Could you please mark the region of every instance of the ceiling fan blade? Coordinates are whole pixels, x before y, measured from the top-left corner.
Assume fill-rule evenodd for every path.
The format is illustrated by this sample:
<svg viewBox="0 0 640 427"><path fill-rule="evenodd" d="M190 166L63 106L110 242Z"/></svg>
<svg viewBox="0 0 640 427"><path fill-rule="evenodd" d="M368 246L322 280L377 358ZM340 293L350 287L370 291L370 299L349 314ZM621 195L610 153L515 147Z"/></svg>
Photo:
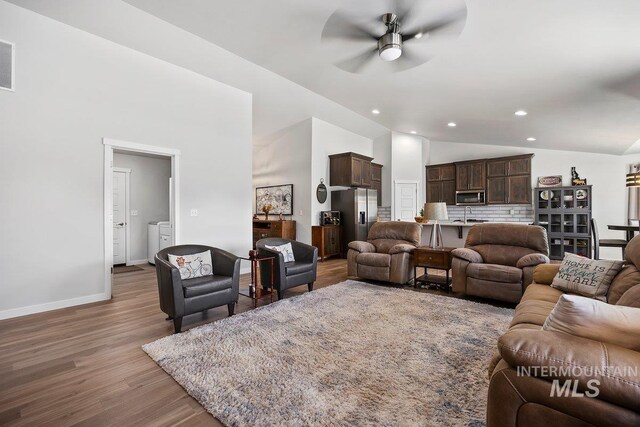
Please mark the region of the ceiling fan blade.
<svg viewBox="0 0 640 427"><path fill-rule="evenodd" d="M357 22L350 16L341 11L335 11L329 18L325 24L321 37L323 39L336 39L334 38L369 41L377 41L380 35L377 35L360 23Z"/></svg>
<svg viewBox="0 0 640 427"><path fill-rule="evenodd" d="M378 55L378 49L376 48L374 49L369 49L362 53L356 56L339 62L334 64L339 68L345 71L356 74L360 73L367 64Z"/></svg>
<svg viewBox="0 0 640 427"><path fill-rule="evenodd" d="M430 37L446 30L453 25L466 18L466 8L462 8L428 24L422 25L415 29L403 34L403 43L417 38L421 38L428 35Z"/></svg>

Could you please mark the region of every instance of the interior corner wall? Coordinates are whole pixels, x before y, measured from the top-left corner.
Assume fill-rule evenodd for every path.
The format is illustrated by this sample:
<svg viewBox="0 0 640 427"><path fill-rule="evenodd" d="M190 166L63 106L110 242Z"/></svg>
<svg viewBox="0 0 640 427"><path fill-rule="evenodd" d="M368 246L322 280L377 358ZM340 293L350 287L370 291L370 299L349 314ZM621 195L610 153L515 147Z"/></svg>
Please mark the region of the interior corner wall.
<svg viewBox="0 0 640 427"><path fill-rule="evenodd" d="M624 238L624 233L607 229L607 224L627 224L627 190L625 186L625 177L629 164L640 162L640 154L623 156L593 153L491 145L441 142L431 141L428 164L436 164L482 158L488 158L531 153L535 155L532 161L532 186L536 187L538 176L563 175L563 185L570 185L570 168L575 166L580 176L587 179L589 185L593 185L593 217L597 219L600 238ZM619 259L621 254L618 248L601 248L603 258Z"/></svg>
<svg viewBox="0 0 640 427"><path fill-rule="evenodd" d="M180 233L182 242L210 244L244 256L251 247L251 189L252 99L250 94L66 25L9 3L0 2L0 38L16 44L16 92L0 91L0 197L4 206L0 211L0 258L11 261L0 264L0 319L104 299L105 295L103 176L104 172L103 137L180 149ZM192 207L200 210L197 218L188 215ZM30 265L27 273L18 265Z"/></svg>
<svg viewBox="0 0 640 427"><path fill-rule="evenodd" d="M310 220L312 225L320 225L320 211L331 210L331 197L329 193L325 203L318 203L316 196L316 189L322 178L329 192L343 189L347 187L330 186L330 166L329 155L347 152L353 152L367 156L374 157L374 162L378 162L373 153L373 140L357 134L316 118L312 118L312 151L310 192L311 196L311 213Z"/></svg>
<svg viewBox="0 0 640 427"><path fill-rule="evenodd" d="M391 160L392 164L391 171L391 204L392 220L396 220L395 213L394 192L395 182L400 181L416 181L418 184L418 196L417 201L418 211L424 203L425 195L423 176L424 176L424 150L429 150L429 142L420 136L396 132L392 132L391 139Z"/></svg>
<svg viewBox="0 0 640 427"><path fill-rule="evenodd" d="M309 191L311 184L311 171L312 122L310 118L278 132L278 136L265 145L254 145L253 164L253 193L251 198L254 213L258 213L261 218L263 213L255 212L255 188L259 187L276 185L293 184L293 214L292 219L296 221L296 240L311 244L311 195Z"/></svg>
<svg viewBox="0 0 640 427"><path fill-rule="evenodd" d="M391 132L387 132L373 141L373 152L374 162L383 165L382 172L382 183L381 192L382 190L381 206L390 207L392 204L392 198L391 194L392 190L391 180L392 172L392 137Z"/></svg>
<svg viewBox="0 0 640 427"><path fill-rule="evenodd" d="M170 217L170 193L171 159L167 157L163 158L120 153L114 153L113 161L114 167L131 168L130 179L130 193L129 197L130 205L128 209L131 212L135 211L136 215L130 215L130 224L129 243L130 253L128 258L131 263L146 263L148 259L148 223L154 221L168 221Z"/></svg>

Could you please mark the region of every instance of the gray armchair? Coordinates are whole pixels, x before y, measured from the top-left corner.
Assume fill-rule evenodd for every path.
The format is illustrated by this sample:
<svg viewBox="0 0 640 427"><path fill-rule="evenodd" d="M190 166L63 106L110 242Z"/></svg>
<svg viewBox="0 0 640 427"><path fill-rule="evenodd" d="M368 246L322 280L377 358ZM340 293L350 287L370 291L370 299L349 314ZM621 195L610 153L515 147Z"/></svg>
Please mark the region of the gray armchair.
<svg viewBox="0 0 640 427"><path fill-rule="evenodd" d="M221 249L202 245L180 245L166 248L157 253L155 257L157 278L161 310L173 320L175 332L180 333L183 316L203 311L227 304L229 316L233 315L235 306L239 296L240 258ZM180 255L188 255L202 252L210 250L213 267L213 275L182 280L178 268L169 263L167 254Z"/></svg>
<svg viewBox="0 0 640 427"><path fill-rule="evenodd" d="M309 292L313 290L313 286L317 275L317 264L318 250L316 247L292 240L277 238L269 238L260 240L256 244L259 258L275 257L273 274L274 288L277 292L278 300L284 297L285 290L302 285L307 284ZM265 246L279 246L287 243L291 243L295 260L294 262L284 262L284 256L277 251L268 248ZM271 278L271 262L260 262L260 274L261 284L264 289L268 288Z"/></svg>

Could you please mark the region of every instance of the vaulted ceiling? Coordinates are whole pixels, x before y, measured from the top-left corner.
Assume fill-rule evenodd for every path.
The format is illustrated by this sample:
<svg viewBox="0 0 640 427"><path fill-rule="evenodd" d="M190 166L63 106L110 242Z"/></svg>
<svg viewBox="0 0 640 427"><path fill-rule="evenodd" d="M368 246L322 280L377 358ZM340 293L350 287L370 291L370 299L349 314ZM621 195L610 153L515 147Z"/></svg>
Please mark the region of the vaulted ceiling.
<svg viewBox="0 0 640 427"><path fill-rule="evenodd" d="M311 1L289 0L180 0L124 0L129 4L276 73L394 131L415 132L432 140L486 144L510 145L622 154L640 139L640 24L640 0L333 0ZM424 37L406 44L405 51L413 55L432 59L412 68L401 70L374 57L359 75L337 68L335 63L373 48L371 41L323 40L321 36L328 19L337 11L344 12L371 31L384 32L379 16L406 7L411 12L403 27L410 28L424 22L431 22L459 7L467 10L460 34L448 37ZM70 11L52 13L51 9L79 4L70 0L53 3L35 0L10 0L71 19ZM99 19L117 21L118 17L103 12ZM514 116L514 112L522 109L529 113L523 117ZM372 115L372 109L380 110L380 115ZM98 22L95 16L86 22ZM455 121L456 127L446 125Z"/></svg>

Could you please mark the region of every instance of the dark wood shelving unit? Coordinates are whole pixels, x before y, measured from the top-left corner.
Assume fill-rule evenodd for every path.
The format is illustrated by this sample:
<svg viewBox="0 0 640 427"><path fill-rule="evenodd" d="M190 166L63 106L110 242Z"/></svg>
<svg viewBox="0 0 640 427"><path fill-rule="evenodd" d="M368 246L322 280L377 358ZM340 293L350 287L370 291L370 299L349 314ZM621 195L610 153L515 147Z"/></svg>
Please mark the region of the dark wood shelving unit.
<svg viewBox="0 0 640 427"><path fill-rule="evenodd" d="M551 259L560 260L564 258L564 254L568 252L590 258L592 253L591 230L592 206L592 186L583 186L535 188L534 195L535 216L534 220L535 224L544 227L548 234Z"/></svg>

